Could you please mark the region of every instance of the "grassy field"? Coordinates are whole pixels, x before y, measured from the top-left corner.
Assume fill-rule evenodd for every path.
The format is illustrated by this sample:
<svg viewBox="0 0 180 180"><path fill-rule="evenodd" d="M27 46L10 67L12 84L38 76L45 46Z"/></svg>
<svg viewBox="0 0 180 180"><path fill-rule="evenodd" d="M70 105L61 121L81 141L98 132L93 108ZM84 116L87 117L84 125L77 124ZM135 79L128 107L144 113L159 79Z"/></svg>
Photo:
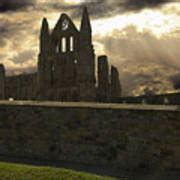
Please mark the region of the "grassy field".
<svg viewBox="0 0 180 180"><path fill-rule="evenodd" d="M60 168L42 167L31 166L27 165L22 165L10 163L1 163L0 161L0 180L2 179L3 180L116 180L116 178L104 177L91 174L87 173L79 172L74 171ZM126 179L121 179L124 180Z"/></svg>

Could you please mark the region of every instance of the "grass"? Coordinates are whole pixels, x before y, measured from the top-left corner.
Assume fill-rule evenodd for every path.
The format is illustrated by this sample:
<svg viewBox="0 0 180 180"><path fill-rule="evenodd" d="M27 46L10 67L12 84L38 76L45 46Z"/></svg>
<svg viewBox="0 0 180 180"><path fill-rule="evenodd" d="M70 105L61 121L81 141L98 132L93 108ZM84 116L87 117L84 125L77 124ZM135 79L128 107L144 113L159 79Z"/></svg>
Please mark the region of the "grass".
<svg viewBox="0 0 180 180"><path fill-rule="evenodd" d="M106 177L99 176L88 173L80 172L76 172L76 171L59 168L45 167L41 167L26 165L22 165L10 163L1 163L0 161L0 179L5 180L116 180L116 178ZM124 179L123 179L121 180L126 180Z"/></svg>

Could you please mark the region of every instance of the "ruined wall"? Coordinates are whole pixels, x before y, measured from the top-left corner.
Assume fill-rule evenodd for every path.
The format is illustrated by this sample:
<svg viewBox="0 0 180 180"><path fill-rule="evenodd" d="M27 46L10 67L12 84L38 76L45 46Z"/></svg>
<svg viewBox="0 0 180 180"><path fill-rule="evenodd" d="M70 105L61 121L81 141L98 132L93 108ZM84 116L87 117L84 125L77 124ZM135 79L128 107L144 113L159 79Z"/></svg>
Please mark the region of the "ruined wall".
<svg viewBox="0 0 180 180"><path fill-rule="evenodd" d="M5 99L5 71L4 66L0 64L0 99Z"/></svg>
<svg viewBox="0 0 180 180"><path fill-rule="evenodd" d="M6 92L6 99L12 98L16 100L32 100L36 99L37 78L36 74L20 74L22 75L12 76L6 77L5 82L6 80L6 88L5 86Z"/></svg>
<svg viewBox="0 0 180 180"><path fill-rule="evenodd" d="M179 143L180 138L178 129L180 126L180 114L179 107L147 106L135 106L104 104L60 103L43 103L19 102L19 106L16 102L0 102L0 154L4 154L19 157L40 158L46 160L63 160L66 162L76 162L95 165L106 165L123 169L146 168L155 168L161 164L166 167L176 167L180 168L180 158L179 153L180 147Z"/></svg>

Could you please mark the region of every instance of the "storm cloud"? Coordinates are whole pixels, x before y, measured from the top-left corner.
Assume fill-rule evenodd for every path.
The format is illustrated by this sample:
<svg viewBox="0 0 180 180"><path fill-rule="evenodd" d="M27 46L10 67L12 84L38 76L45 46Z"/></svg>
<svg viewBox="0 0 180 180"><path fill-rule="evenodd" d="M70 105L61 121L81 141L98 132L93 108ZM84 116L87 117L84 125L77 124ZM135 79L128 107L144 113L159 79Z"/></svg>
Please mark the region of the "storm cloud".
<svg viewBox="0 0 180 180"><path fill-rule="evenodd" d="M72 7L76 10L77 8L81 8L82 6L86 6L89 8L90 14L96 18L99 17L107 17L112 16L116 14L142 10L146 8L149 9L157 8L164 5L168 3L178 2L178 0L92 0L86 1L84 0L77 6ZM75 11L74 10L73 16L77 17L81 15L79 12Z"/></svg>
<svg viewBox="0 0 180 180"><path fill-rule="evenodd" d="M23 8L34 4L35 2L35 0L0 0L0 12L13 11L15 11Z"/></svg>
<svg viewBox="0 0 180 180"><path fill-rule="evenodd" d="M82 9L82 6L86 6L89 8L90 12L93 16L108 16L117 13L121 13L129 11L136 11L141 10L145 8L155 8L164 4L172 2L178 2L178 0L86 0L78 1L78 3L68 3L64 0L13 0L0 0L0 13L4 13L8 11L13 11L24 10L24 8L31 6L32 8L37 9L42 9L46 10L48 9L63 10L61 9L68 10L72 10L73 15L79 17L80 13L75 11L78 9Z"/></svg>
<svg viewBox="0 0 180 180"><path fill-rule="evenodd" d="M123 6L124 4L125 9L132 10L137 10L145 8L151 8L163 5L163 4L171 2L178 2L178 0L124 0Z"/></svg>

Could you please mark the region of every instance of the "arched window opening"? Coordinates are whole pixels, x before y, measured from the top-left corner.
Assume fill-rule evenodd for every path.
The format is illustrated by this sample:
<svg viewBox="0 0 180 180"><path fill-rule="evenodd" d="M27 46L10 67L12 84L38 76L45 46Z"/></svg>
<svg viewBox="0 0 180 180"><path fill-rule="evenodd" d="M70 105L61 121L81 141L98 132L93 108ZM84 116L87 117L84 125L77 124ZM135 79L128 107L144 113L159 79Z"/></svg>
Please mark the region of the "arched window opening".
<svg viewBox="0 0 180 180"><path fill-rule="evenodd" d="M52 64L52 72L56 71L55 70L54 64Z"/></svg>
<svg viewBox="0 0 180 180"><path fill-rule="evenodd" d="M71 52L74 51L74 37L72 35L70 38L70 50Z"/></svg>
<svg viewBox="0 0 180 180"><path fill-rule="evenodd" d="M169 104L169 100L166 96L164 99L164 104Z"/></svg>
<svg viewBox="0 0 180 180"><path fill-rule="evenodd" d="M77 64L78 62L76 58L74 61L74 64Z"/></svg>
<svg viewBox="0 0 180 180"><path fill-rule="evenodd" d="M62 49L61 48L62 52L66 52L66 38L64 36L61 41L61 45Z"/></svg>
<svg viewBox="0 0 180 180"><path fill-rule="evenodd" d="M54 74L55 68L53 63L51 63L51 78L50 76L51 80L51 84L53 87L54 81Z"/></svg>
<svg viewBox="0 0 180 180"><path fill-rule="evenodd" d="M55 51L57 52L55 53L59 53L59 45L57 43L56 47Z"/></svg>

